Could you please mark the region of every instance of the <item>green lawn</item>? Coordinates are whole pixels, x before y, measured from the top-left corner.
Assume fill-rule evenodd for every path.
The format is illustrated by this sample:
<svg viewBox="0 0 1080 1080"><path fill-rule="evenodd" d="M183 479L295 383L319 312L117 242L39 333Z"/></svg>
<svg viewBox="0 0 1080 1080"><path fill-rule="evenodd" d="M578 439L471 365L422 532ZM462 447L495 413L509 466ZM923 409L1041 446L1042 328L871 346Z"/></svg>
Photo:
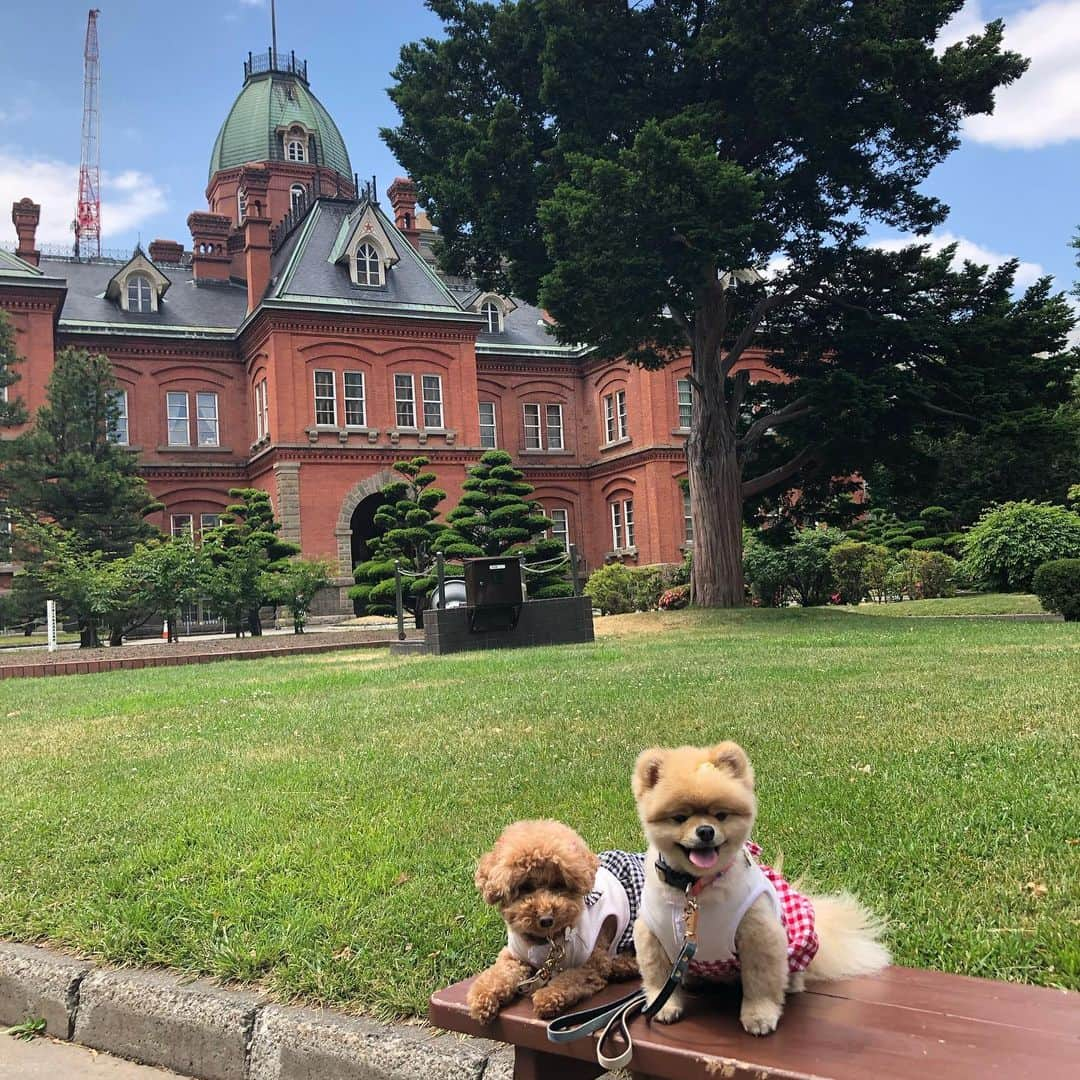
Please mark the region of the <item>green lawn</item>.
<svg viewBox="0 0 1080 1080"><path fill-rule="evenodd" d="M112 961L153 964L261 982L276 994L386 1015L419 1013L433 988L473 972L494 957L502 935L496 914L482 906L471 885L475 860L506 820L548 814L576 824L597 846L640 846L628 782L631 763L643 745L736 738L747 747L757 767L762 810L757 837L771 857L782 848L787 871L824 889L851 888L888 917L898 962L1046 984L1080 988L1080 746L1075 708L1080 696L1080 626L1071 624L854 617L838 610L628 616L600 621L596 645L434 659L392 659L382 651L0 683L0 936L54 941Z"/></svg>
<svg viewBox="0 0 1080 1080"><path fill-rule="evenodd" d="M1046 614L1037 597L1031 594L996 594L990 593L935 599L908 601L884 604L866 602L856 607L848 607L843 610L864 614L895 617L934 616L984 616L1030 614Z"/></svg>

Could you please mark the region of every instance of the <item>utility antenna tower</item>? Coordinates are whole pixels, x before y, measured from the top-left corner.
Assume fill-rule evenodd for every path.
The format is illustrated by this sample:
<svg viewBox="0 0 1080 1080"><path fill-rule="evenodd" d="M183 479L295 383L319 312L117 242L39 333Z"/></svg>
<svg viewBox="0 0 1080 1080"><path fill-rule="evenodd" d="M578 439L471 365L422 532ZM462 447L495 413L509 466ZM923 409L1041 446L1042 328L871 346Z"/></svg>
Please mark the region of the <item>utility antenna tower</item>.
<svg viewBox="0 0 1080 1080"><path fill-rule="evenodd" d="M99 50L97 28L98 9L89 9L84 54L84 92L78 200L74 224L75 238L75 254L77 258L99 258L101 249L100 156Z"/></svg>

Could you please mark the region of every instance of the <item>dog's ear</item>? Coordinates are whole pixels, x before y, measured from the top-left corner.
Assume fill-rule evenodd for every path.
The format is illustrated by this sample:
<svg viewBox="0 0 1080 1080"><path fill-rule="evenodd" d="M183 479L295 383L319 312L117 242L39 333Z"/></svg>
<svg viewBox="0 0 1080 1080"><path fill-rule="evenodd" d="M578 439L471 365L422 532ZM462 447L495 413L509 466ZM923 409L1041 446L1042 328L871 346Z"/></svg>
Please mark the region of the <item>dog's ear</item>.
<svg viewBox="0 0 1080 1080"><path fill-rule="evenodd" d="M725 741L710 748L708 755L709 761L720 770L728 772L733 778L743 781L748 787L754 787L754 774L747 755L740 745L730 741Z"/></svg>
<svg viewBox="0 0 1080 1080"><path fill-rule="evenodd" d="M582 841L573 845L571 850L557 858L567 889L580 895L584 895L591 891L595 883L596 873L600 863L599 858Z"/></svg>
<svg viewBox="0 0 1080 1080"><path fill-rule="evenodd" d="M500 905L509 899L513 878L512 870L503 863L498 843L494 848L483 855L478 863L474 880L484 902L491 905Z"/></svg>
<svg viewBox="0 0 1080 1080"><path fill-rule="evenodd" d="M632 790L635 798L639 799L656 785L661 775L662 765L666 752L662 748L655 747L644 750L638 757L634 769L632 781Z"/></svg>

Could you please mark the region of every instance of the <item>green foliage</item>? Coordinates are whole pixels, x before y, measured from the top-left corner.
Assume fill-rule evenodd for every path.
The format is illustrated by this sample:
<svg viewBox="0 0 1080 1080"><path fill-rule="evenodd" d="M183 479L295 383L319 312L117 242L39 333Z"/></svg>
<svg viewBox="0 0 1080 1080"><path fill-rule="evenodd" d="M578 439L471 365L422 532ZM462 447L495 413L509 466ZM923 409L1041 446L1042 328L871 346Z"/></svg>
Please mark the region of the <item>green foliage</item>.
<svg viewBox="0 0 1080 1080"><path fill-rule="evenodd" d="M756 537L747 541L744 547L743 558L744 576L754 598L761 605L767 607L780 606L784 601L787 582L787 566L780 547L775 547Z"/></svg>
<svg viewBox="0 0 1080 1080"><path fill-rule="evenodd" d="M269 599L275 603L287 606L292 614L294 633L303 634L311 604L319 590L328 585L334 572L333 566L327 560L313 560L293 559L278 565L276 569L268 573L263 586Z"/></svg>
<svg viewBox="0 0 1080 1080"><path fill-rule="evenodd" d="M521 470L514 467L511 455L503 450L488 450L469 471L459 505L446 515L447 527L438 541L445 556L456 559L507 554L520 555L531 570L526 570L526 585L529 598L544 599L571 595L573 591L562 566L546 572L535 565L561 559L566 554L561 541L545 535L552 525L539 504L528 498L534 491Z"/></svg>
<svg viewBox="0 0 1080 1080"><path fill-rule="evenodd" d="M863 564L863 577L869 597L879 603L887 603L894 588L897 566L895 557L889 549L883 545L872 545Z"/></svg>
<svg viewBox="0 0 1080 1080"><path fill-rule="evenodd" d="M22 1041L31 1041L46 1034L47 1026L47 1019L30 1017L21 1023L5 1029L1 1034L13 1037Z"/></svg>
<svg viewBox="0 0 1080 1080"><path fill-rule="evenodd" d="M7 312L0 309L0 429L13 427L26 422L26 410L22 402L12 389L20 377L14 366L21 361L15 347L15 335Z"/></svg>
<svg viewBox="0 0 1080 1080"><path fill-rule="evenodd" d="M369 546L371 557L356 567L354 573L357 584L350 589L349 596L360 603L367 614L395 614L395 588L394 565L397 560L405 573L404 592L407 601L415 605L436 586L436 578L432 569L446 526L435 520L439 503L446 498L446 492L433 486L437 476L425 468L431 463L427 457L417 456L409 460L396 462L392 468L401 476L380 489L386 501L375 513L374 522L378 533Z"/></svg>
<svg viewBox="0 0 1080 1080"><path fill-rule="evenodd" d="M115 555L128 554L137 542L158 533L144 518L161 508L138 473L136 455L108 440L108 432L117 415L116 384L108 358L102 355L91 356L83 350L67 348L60 351L46 389L47 401L37 412L32 427L12 441L3 472L10 504L26 516L50 522L80 537L87 548Z"/></svg>
<svg viewBox="0 0 1080 1080"><path fill-rule="evenodd" d="M818 606L827 602L836 586L830 559L830 550L845 538L837 529L799 529L792 544L780 549L785 570L785 585L802 606Z"/></svg>
<svg viewBox="0 0 1080 1080"><path fill-rule="evenodd" d="M907 550L898 557L897 580L904 594L913 599L934 599L955 595L955 577L958 561L943 553L938 551Z"/></svg>
<svg viewBox="0 0 1080 1080"><path fill-rule="evenodd" d="M983 587L998 591L1030 591L1036 569L1045 562L1080 557L1080 514L1059 506L1022 501L993 506L985 510L975 525L965 534L963 542L963 569L969 578Z"/></svg>
<svg viewBox="0 0 1080 1080"><path fill-rule="evenodd" d="M869 543L848 540L844 540L835 545L829 552L829 560L835 582L844 604L859 604L869 591L866 573L868 561L877 550L885 550Z"/></svg>
<svg viewBox="0 0 1080 1080"><path fill-rule="evenodd" d="M632 570L617 561L599 568L590 575L583 589L584 595L590 598L594 606L604 615L628 613L634 611L634 584Z"/></svg>
<svg viewBox="0 0 1080 1080"><path fill-rule="evenodd" d="M658 607L662 610L678 610L686 608L690 602L690 584L686 583L677 585L664 591L659 598Z"/></svg>
<svg viewBox="0 0 1080 1080"><path fill-rule="evenodd" d="M1037 568L1033 578L1033 590L1046 610L1062 614L1066 621L1080 621L1080 558L1054 560L1044 563Z"/></svg>
<svg viewBox="0 0 1080 1080"><path fill-rule="evenodd" d="M269 600L266 590L267 574L276 570L282 561L300 552L297 544L278 538L281 525L275 520L269 495L258 488L230 489L229 494L236 502L226 507L219 525L203 538L204 551L212 566L207 578L208 594L233 627L237 637L242 636L244 625L255 637L262 634L259 608Z"/></svg>
<svg viewBox="0 0 1080 1080"><path fill-rule="evenodd" d="M168 638L171 643L177 640L177 624L180 611L185 604L196 601L209 584L210 568L206 553L195 546L189 534L149 541L138 546L128 560L128 573L138 603L151 613L161 615L168 625Z"/></svg>
<svg viewBox="0 0 1080 1080"><path fill-rule="evenodd" d="M1080 484L1074 484L1070 486L1067 495L1067 503L1074 509L1080 511Z"/></svg>

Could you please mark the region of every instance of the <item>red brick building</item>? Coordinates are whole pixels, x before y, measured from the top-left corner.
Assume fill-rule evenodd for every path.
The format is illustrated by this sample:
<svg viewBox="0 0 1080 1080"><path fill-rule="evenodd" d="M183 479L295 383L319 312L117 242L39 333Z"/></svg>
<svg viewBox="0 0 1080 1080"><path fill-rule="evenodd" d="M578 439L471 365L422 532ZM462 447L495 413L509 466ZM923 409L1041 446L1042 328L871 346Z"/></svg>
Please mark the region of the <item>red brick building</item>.
<svg viewBox="0 0 1080 1080"><path fill-rule="evenodd" d="M455 505L468 467L490 446L507 449L523 469L561 537L575 543L591 569L613 558L640 565L676 561L692 535L679 479L686 474L683 445L689 421L688 359L656 374L596 358L588 348L558 345L543 312L517 299L481 293L469 282L441 277L434 267L433 236L408 180L394 180L384 207L370 184L359 191L339 129L309 89L306 65L282 54L247 61L243 87L213 146L205 210L190 214L191 246L158 239L126 260L78 261L39 255L34 240L40 208L28 197L12 207L18 242L14 255L0 250L0 303L15 325L22 379L13 389L32 411L41 404L56 350L73 344L110 357L123 392L116 438L136 453L152 492L166 506L158 524L165 531L198 533L216 523L233 486L255 486L269 492L287 538L298 541L307 557L327 556L340 568L339 590L325 605L350 608L344 592L371 533L371 518L393 461L423 452Z"/></svg>

